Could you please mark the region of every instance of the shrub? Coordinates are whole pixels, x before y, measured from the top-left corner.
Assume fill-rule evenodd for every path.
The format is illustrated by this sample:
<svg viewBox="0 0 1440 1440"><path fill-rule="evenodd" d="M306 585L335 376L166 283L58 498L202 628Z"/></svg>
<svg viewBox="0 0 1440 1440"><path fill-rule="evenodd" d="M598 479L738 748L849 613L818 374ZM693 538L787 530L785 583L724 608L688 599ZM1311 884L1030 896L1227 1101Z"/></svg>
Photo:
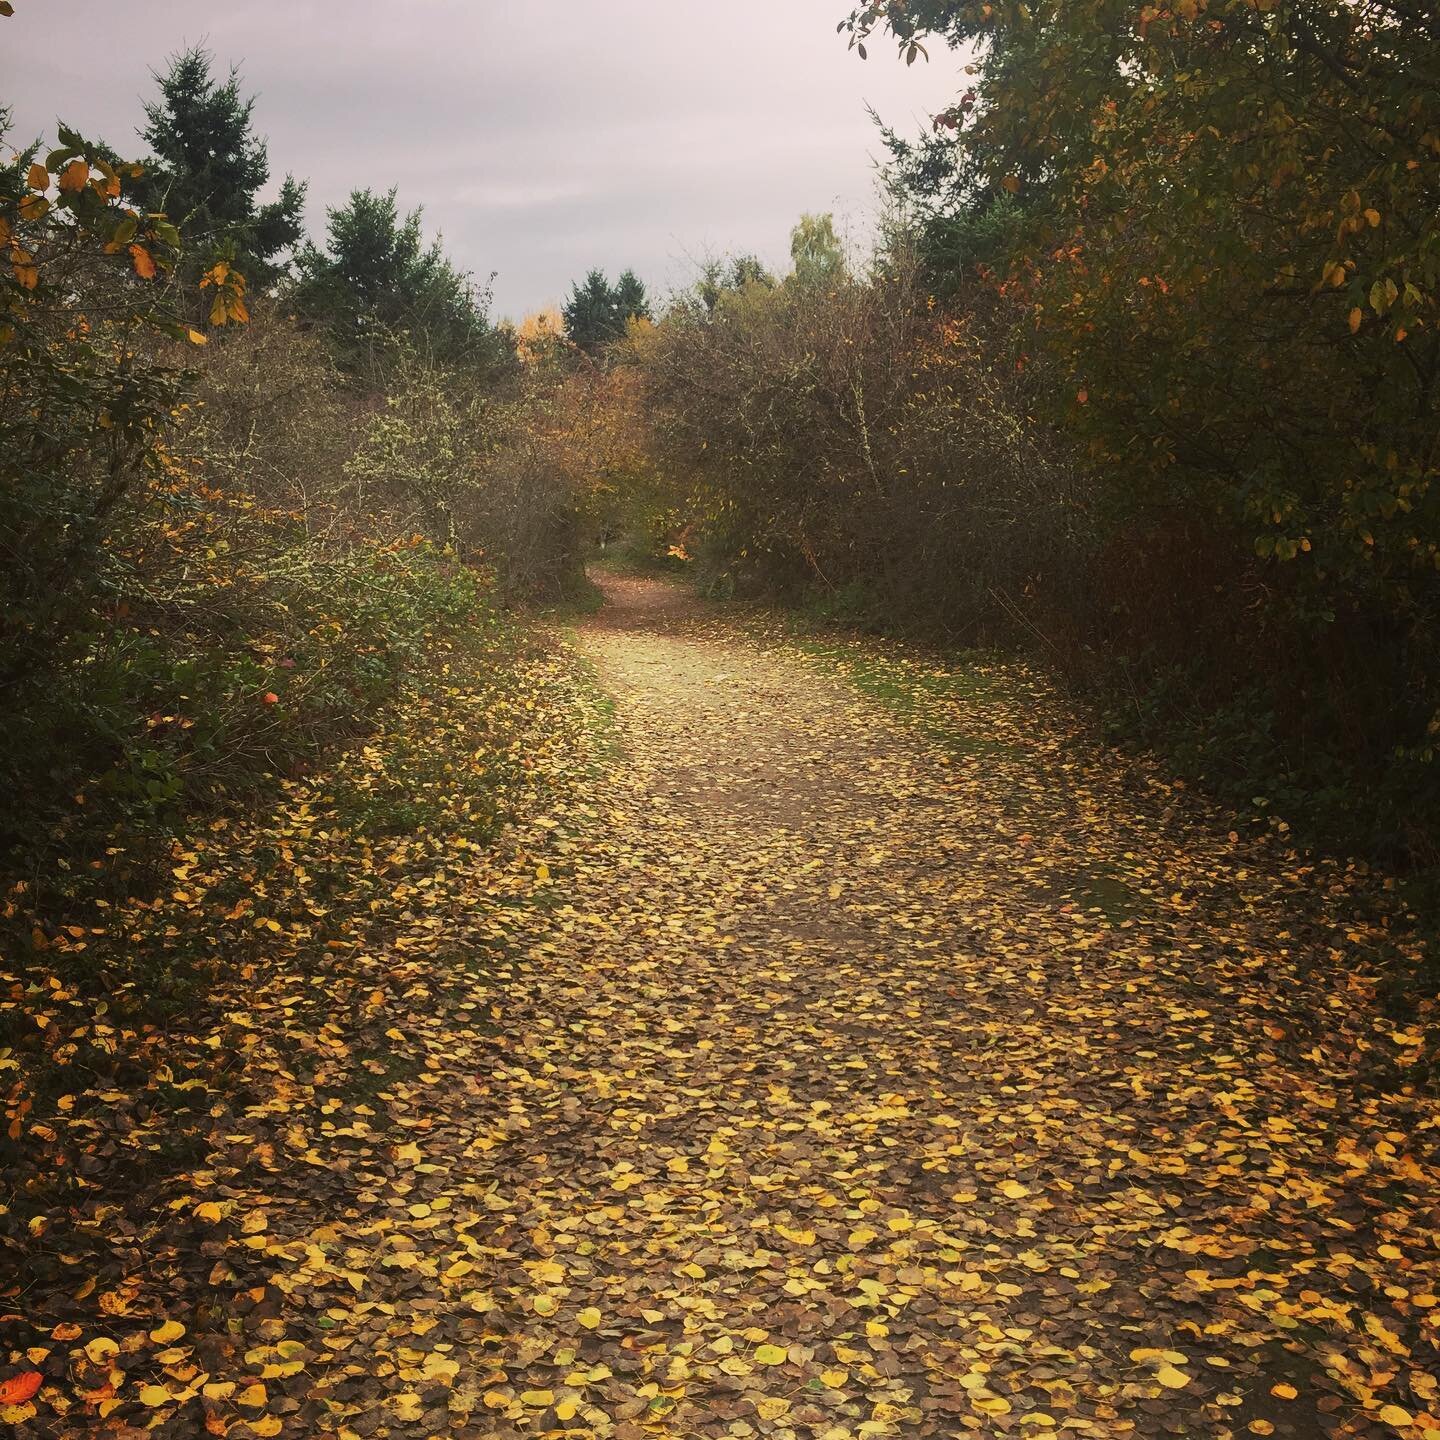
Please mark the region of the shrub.
<svg viewBox="0 0 1440 1440"><path fill-rule="evenodd" d="M709 568L791 596L814 588L852 604L860 586L889 621L949 632L997 626L1041 584L1064 584L1064 566L1087 519L1062 447L1026 418L1038 380L1035 367L1016 367L1006 352L1004 311L943 314L928 306L905 265L873 277L771 287L752 283L724 295L712 309L699 302L681 305L634 345L654 411L658 463L692 489L700 533L694 541Z"/></svg>

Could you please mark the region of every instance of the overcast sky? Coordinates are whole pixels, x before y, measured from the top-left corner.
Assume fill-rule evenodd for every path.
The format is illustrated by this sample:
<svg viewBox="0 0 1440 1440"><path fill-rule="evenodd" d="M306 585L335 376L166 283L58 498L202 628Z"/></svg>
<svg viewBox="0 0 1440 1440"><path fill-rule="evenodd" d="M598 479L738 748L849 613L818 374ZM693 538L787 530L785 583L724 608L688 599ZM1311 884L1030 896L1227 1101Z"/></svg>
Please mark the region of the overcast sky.
<svg viewBox="0 0 1440 1440"><path fill-rule="evenodd" d="M850 0L342 0L15 0L15 18L0 21L0 102L14 110L12 144L53 135L56 117L133 155L151 70L177 49L199 41L242 69L275 172L309 180L311 228L355 186L398 187L403 205L424 204L427 228L441 230L453 259L482 278L493 270L496 312L514 317L562 297L571 281L596 264L614 273L629 265L657 292L688 281L705 255L751 249L778 266L787 256L788 230L799 212L831 210L859 237L873 215L878 141L866 105L901 129L919 129L955 92L958 64L942 50L908 70L885 44L862 63L834 31Z"/></svg>

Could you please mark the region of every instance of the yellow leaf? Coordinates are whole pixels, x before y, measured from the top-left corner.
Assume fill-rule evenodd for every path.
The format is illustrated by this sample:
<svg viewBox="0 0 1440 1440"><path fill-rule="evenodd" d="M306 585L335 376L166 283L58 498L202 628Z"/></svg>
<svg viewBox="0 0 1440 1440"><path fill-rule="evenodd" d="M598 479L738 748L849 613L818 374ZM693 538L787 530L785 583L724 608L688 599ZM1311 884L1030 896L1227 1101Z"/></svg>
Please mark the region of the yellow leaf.
<svg viewBox="0 0 1440 1440"><path fill-rule="evenodd" d="M218 1223L223 1217L221 1206L215 1202L203 1202L197 1205L194 1212L196 1217L209 1223Z"/></svg>
<svg viewBox="0 0 1440 1440"><path fill-rule="evenodd" d="M1151 1363L1160 1362L1178 1366L1189 1363L1188 1358L1184 1353L1172 1350L1146 1347L1131 1349L1130 1358L1137 1363Z"/></svg>
<svg viewBox="0 0 1440 1440"><path fill-rule="evenodd" d="M412 1423L420 1420L424 1413L424 1407L419 1395L413 1392L401 1392L387 1401L395 1411L397 1418L406 1423Z"/></svg>
<svg viewBox="0 0 1440 1440"><path fill-rule="evenodd" d="M84 1348L87 1356L91 1363L98 1366L106 1365L119 1351L118 1343L107 1337L96 1337L87 1343Z"/></svg>
<svg viewBox="0 0 1440 1440"><path fill-rule="evenodd" d="M790 1408L790 1401L781 1397L761 1397L755 1401L755 1409L760 1418L766 1420L775 1420L786 1414Z"/></svg>
<svg viewBox="0 0 1440 1440"><path fill-rule="evenodd" d="M249 1408L258 1408L265 1405L267 1397L266 1386L256 1381L235 1396L235 1403Z"/></svg>
<svg viewBox="0 0 1440 1440"><path fill-rule="evenodd" d="M280 1418L272 1415L258 1418L248 1423L250 1431L253 1435L263 1437L272 1437L281 1433L282 1427L282 1422Z"/></svg>
<svg viewBox="0 0 1440 1440"><path fill-rule="evenodd" d="M1296 1387L1290 1384L1282 1382L1272 1385L1270 1392L1273 1396L1287 1400L1293 1400L1299 1395Z"/></svg>
<svg viewBox="0 0 1440 1440"><path fill-rule="evenodd" d="M1027 1186L1015 1180L1005 1180L998 1187L1002 1194L1011 1199L1020 1199L1028 1196L1032 1193Z"/></svg>
<svg viewBox="0 0 1440 1440"><path fill-rule="evenodd" d="M848 1371L832 1369L820 1372L820 1379L828 1388L839 1389L845 1384L848 1378Z"/></svg>
<svg viewBox="0 0 1440 1440"><path fill-rule="evenodd" d="M168 1389L161 1385L149 1384L141 1387L138 1393L140 1403L150 1408L154 1408L171 1403L172 1397Z"/></svg>
<svg viewBox="0 0 1440 1440"><path fill-rule="evenodd" d="M149 1333L149 1338L155 1343L161 1345L167 1345L180 1338L185 1334L185 1327L182 1323L172 1320L167 1320Z"/></svg>
<svg viewBox="0 0 1440 1440"><path fill-rule="evenodd" d="M971 1396L971 1405L987 1414L997 1416L1009 1414L1012 1408L1011 1403L1003 1397L992 1395L985 1396Z"/></svg>
<svg viewBox="0 0 1440 1440"><path fill-rule="evenodd" d="M758 1363L769 1365L776 1365L785 1363L788 1357L785 1348L772 1344L762 1344L755 1350L754 1357Z"/></svg>
<svg viewBox="0 0 1440 1440"><path fill-rule="evenodd" d="M1399 1405L1387 1404L1379 1412L1379 1418L1385 1423L1394 1427L1401 1428L1410 1426L1413 1422L1412 1414Z"/></svg>
<svg viewBox="0 0 1440 1440"><path fill-rule="evenodd" d="M557 1403L555 1407L555 1414L557 1419L563 1422L572 1419L577 1412L578 1406L576 1401L572 1398L566 1398Z"/></svg>
<svg viewBox="0 0 1440 1440"><path fill-rule="evenodd" d="M1156 1371L1155 1377L1159 1383L1167 1388L1176 1389L1182 1388L1190 1384L1191 1376L1166 1363Z"/></svg>
<svg viewBox="0 0 1440 1440"><path fill-rule="evenodd" d="M553 1392L549 1390L529 1390L521 1393L520 1398L524 1405L535 1408L544 1408L553 1404L554 1400Z"/></svg>
<svg viewBox="0 0 1440 1440"><path fill-rule="evenodd" d="M602 1323L602 1315L598 1308L592 1307L586 1307L578 1312L576 1318L578 1324L588 1329L595 1329Z"/></svg>

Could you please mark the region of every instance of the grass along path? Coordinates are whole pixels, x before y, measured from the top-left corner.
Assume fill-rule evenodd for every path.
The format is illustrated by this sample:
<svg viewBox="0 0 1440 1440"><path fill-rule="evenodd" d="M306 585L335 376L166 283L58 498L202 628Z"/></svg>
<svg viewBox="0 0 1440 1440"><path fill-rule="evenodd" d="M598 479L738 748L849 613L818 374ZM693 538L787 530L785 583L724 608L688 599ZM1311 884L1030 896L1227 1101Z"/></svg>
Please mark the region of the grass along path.
<svg viewBox="0 0 1440 1440"><path fill-rule="evenodd" d="M149 1242L207 1246L224 1314L191 1312L114 1321L118 1351L72 1336L68 1424L44 1407L17 1434L93 1434L101 1408L83 1390L119 1372L108 1432L248 1435L713 1437L1398 1435L1440 1431L1436 1384L1436 1108L1403 1078L1423 1036L1382 1013L1368 956L1385 932L1355 919L1357 876L1289 861L1278 845L1241 841L1170 787L1084 748L1041 687L998 669L949 687L876 652L814 654L653 579L606 578L607 607L581 625L579 647L616 709L571 835L518 852L550 899L507 911L503 948L448 900L426 962L484 954L483 974L446 987L409 976L385 1000L394 1062L421 1068L379 1094L383 1131L315 1082L236 1120L242 1146L270 1145L271 1164L229 1173L202 1196L224 1222L209 1229L186 1208ZM849 681L861 659L909 701Z"/></svg>

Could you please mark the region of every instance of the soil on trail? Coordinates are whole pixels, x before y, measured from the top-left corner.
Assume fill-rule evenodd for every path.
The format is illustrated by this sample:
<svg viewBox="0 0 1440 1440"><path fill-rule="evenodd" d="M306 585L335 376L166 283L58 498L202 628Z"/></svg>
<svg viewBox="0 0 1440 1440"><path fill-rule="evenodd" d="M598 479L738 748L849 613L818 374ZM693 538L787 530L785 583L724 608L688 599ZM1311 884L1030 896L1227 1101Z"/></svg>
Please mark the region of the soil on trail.
<svg viewBox="0 0 1440 1440"><path fill-rule="evenodd" d="M134 1355L116 1416L141 1433L369 1437L701 1437L1402 1435L1436 1434L1436 1111L1394 1068L1413 1038L1380 1011L1345 868L1307 865L1276 844L1240 840L1157 775L1134 774L1077 738L1044 687L1014 667L977 664L938 683L921 662L811 653L753 616L704 604L654 579L605 579L606 606L580 628L579 647L615 708L579 791L516 852L543 901L507 907L502 947L454 913L450 940L474 949L481 973L446 986L413 963L381 1014L408 1072L361 1107L314 1080L314 1116L294 1085L233 1121L234 1167L202 1193L234 1233L203 1241L230 1300L161 1328L91 1358L101 1370ZM94 1408L26 1434L90 1433ZM141 1359L160 1370L133 1401Z"/></svg>

